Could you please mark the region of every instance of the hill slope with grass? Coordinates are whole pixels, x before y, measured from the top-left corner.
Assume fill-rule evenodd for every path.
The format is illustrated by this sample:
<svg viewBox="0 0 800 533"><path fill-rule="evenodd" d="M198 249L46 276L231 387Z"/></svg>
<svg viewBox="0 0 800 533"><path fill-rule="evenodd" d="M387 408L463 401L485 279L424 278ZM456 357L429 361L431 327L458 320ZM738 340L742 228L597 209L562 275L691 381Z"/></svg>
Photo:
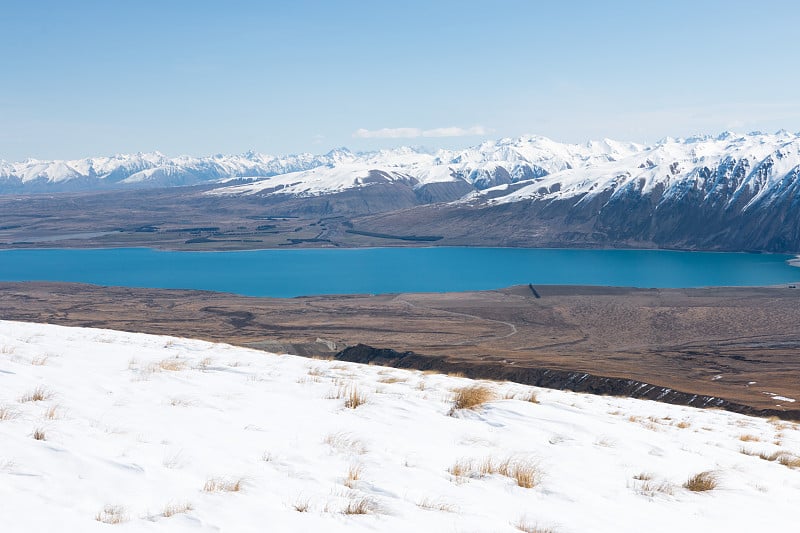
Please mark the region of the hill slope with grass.
<svg viewBox="0 0 800 533"><path fill-rule="evenodd" d="M537 389L511 383L475 382L464 378L260 352L200 341L99 330L0 321L0 489L4 531L232 531L557 531L562 532L785 531L793 528L800 489L800 428L795 424L650 402Z"/></svg>

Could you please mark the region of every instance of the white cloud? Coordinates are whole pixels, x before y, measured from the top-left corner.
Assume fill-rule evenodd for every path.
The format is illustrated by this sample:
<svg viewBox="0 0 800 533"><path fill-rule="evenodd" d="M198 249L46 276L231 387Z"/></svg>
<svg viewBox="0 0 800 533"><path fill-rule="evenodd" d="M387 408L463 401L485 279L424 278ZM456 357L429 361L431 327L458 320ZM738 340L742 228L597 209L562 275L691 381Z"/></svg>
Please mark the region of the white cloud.
<svg viewBox="0 0 800 533"><path fill-rule="evenodd" d="M489 134L489 130L481 126L474 126L469 128L451 127L446 127L429 129L411 128L383 128L376 130L358 129L353 133L353 137L358 138L406 138L429 137L449 137L480 136Z"/></svg>

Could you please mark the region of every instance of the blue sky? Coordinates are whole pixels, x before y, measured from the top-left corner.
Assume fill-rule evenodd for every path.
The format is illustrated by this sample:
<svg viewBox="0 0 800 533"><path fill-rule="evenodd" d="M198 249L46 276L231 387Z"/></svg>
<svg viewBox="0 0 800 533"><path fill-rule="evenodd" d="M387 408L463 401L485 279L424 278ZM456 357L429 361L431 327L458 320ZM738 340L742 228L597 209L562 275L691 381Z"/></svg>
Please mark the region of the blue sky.
<svg viewBox="0 0 800 533"><path fill-rule="evenodd" d="M155 150L171 155L237 153L252 149L266 153L323 152L340 145L359 150L400 145L467 146L483 139L533 133L572 143L606 137L650 143L662 137L735 130L800 130L800 73L796 38L800 7L792 1L551 2L521 1L320 1L316 2L180 1L11 1L0 5L0 159L67 158Z"/></svg>

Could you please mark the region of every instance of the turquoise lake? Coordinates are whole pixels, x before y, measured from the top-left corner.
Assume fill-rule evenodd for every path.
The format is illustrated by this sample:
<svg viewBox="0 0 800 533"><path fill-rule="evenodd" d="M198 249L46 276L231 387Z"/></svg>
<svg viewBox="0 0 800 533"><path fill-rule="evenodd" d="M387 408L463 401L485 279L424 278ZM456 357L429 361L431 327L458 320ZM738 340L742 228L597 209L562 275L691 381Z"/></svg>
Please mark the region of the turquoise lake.
<svg viewBox="0 0 800 533"><path fill-rule="evenodd" d="M688 252L642 250L528 249L496 248L395 248L268 250L236 252L174 252L138 249L53 249L0 251L0 281L44 280L138 287L199 289L255 296L291 297L304 295L412 292L437 292L493 289L522 284L604 285L661 288L687 287L776 285L800 280L800 270L786 262L794 256L763 254Z"/></svg>

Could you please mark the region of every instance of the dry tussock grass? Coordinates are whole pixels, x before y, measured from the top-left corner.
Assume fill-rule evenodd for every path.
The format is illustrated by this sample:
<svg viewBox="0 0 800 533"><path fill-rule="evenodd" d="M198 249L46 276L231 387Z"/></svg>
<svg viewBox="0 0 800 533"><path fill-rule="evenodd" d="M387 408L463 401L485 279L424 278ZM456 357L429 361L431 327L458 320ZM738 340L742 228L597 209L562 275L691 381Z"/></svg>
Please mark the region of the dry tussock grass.
<svg viewBox="0 0 800 533"><path fill-rule="evenodd" d="M451 504L444 501L425 497L421 500L415 504L422 509L426 510L448 512L457 512L457 506Z"/></svg>
<svg viewBox="0 0 800 533"><path fill-rule="evenodd" d="M312 367L308 369L307 373L309 376L318 377L322 377L326 376L326 372L320 367Z"/></svg>
<svg viewBox="0 0 800 533"><path fill-rule="evenodd" d="M378 503L374 500L366 497L363 497L350 500L343 510L343 514L350 515L364 515L377 513L378 509Z"/></svg>
<svg viewBox="0 0 800 533"><path fill-rule="evenodd" d="M752 456L760 456L760 452L753 451L748 449L744 447L740 447L739 450L740 453L745 455Z"/></svg>
<svg viewBox="0 0 800 533"><path fill-rule="evenodd" d="M196 364L195 369L196 369L203 372L207 371L210 366L212 365L213 361L214 360L210 357L206 357L202 359Z"/></svg>
<svg viewBox="0 0 800 533"><path fill-rule="evenodd" d="M474 471L471 460L462 459L458 461L448 468L449 473L457 478L461 478L468 477L472 475Z"/></svg>
<svg viewBox="0 0 800 533"><path fill-rule="evenodd" d="M493 391L487 387L482 385L473 385L459 388L454 391L454 396L452 406L449 414L452 415L455 411L463 409L475 410L486 403L495 399L495 395Z"/></svg>
<svg viewBox="0 0 800 533"><path fill-rule="evenodd" d="M778 463L791 468L800 468L800 456L785 450L780 450L771 453L763 452L757 452L741 448L739 449L740 453L751 456L756 456L763 460L771 462L778 462Z"/></svg>
<svg viewBox="0 0 800 533"><path fill-rule="evenodd" d="M522 395L522 397L518 399L523 401L536 404L540 403L536 392L531 391L531 392Z"/></svg>
<svg viewBox="0 0 800 533"><path fill-rule="evenodd" d="M239 478L209 478L205 483L203 489L206 492L238 492L242 490L243 484L243 479Z"/></svg>
<svg viewBox="0 0 800 533"><path fill-rule="evenodd" d="M739 441L746 442L758 442L762 440L759 436L751 434L744 434L739 437Z"/></svg>
<svg viewBox="0 0 800 533"><path fill-rule="evenodd" d="M523 488L534 488L539 482L541 473L537 464L533 462L520 459L506 459L498 465L498 473L515 481L517 485Z"/></svg>
<svg viewBox="0 0 800 533"><path fill-rule="evenodd" d="M186 369L188 365L187 365L186 361L180 359L176 357L177 358L172 358L164 359L158 362L158 369L165 371L180 371Z"/></svg>
<svg viewBox="0 0 800 533"><path fill-rule="evenodd" d="M354 409L366 403L367 403L367 395L359 390L356 386L352 386L346 391L344 397L345 401L344 406L347 408Z"/></svg>
<svg viewBox="0 0 800 533"><path fill-rule="evenodd" d="M292 505L295 511L303 513L310 511L310 501L306 498L298 498Z"/></svg>
<svg viewBox="0 0 800 533"><path fill-rule="evenodd" d="M514 480L519 487L532 488L539 484L542 473L537 463L526 459L516 458L508 458L498 461L491 458L485 458L481 460L462 459L453 464L447 471L455 477L456 482L461 482L468 478L480 478L490 475L497 474Z"/></svg>
<svg viewBox="0 0 800 533"><path fill-rule="evenodd" d="M24 403L34 401L43 401L49 399L53 396L53 393L44 387L42 386L37 386L37 388L29 392L24 395L19 399L20 403Z"/></svg>
<svg viewBox="0 0 800 533"><path fill-rule="evenodd" d="M44 414L44 418L50 420L55 420L61 418L60 406L56 405L52 405L46 410Z"/></svg>
<svg viewBox="0 0 800 533"><path fill-rule="evenodd" d="M0 421L11 420L17 418L18 412L7 406L0 406Z"/></svg>
<svg viewBox="0 0 800 533"><path fill-rule="evenodd" d="M611 438L607 437L603 437L598 439L597 439L594 444L601 447L612 448L616 446L616 441Z"/></svg>
<svg viewBox="0 0 800 533"><path fill-rule="evenodd" d="M381 377L378 381L381 383L387 384L398 383L403 383L408 381L408 379L403 377L391 376L383 376L385 377Z"/></svg>
<svg viewBox="0 0 800 533"><path fill-rule="evenodd" d="M658 494L673 495L675 488L673 484L666 481L657 481L650 479L640 480L635 477L640 483L634 483L634 489L638 494L652 498Z"/></svg>
<svg viewBox="0 0 800 533"><path fill-rule="evenodd" d="M47 365L48 357L49 356L43 355L42 356L38 356L34 357L31 361L31 365L36 366L43 366Z"/></svg>
<svg viewBox="0 0 800 533"><path fill-rule="evenodd" d="M172 503L165 506L160 516L169 517L173 516L177 514L182 514L190 512L194 509L192 504L187 502L182 503Z"/></svg>
<svg viewBox="0 0 800 533"><path fill-rule="evenodd" d="M351 489L355 488L356 482L360 479L362 471L362 466L359 464L352 464L348 469L347 475L345 479L343 484L347 487Z"/></svg>
<svg viewBox="0 0 800 533"><path fill-rule="evenodd" d="M504 399L511 400L518 400L536 404L540 403L537 394L533 391L528 392L519 393L511 392L507 393L504 397Z"/></svg>
<svg viewBox="0 0 800 533"><path fill-rule="evenodd" d="M104 509L95 516L95 520L107 524L120 524L128 521L129 519L124 507L119 505L106 505Z"/></svg>
<svg viewBox="0 0 800 533"><path fill-rule="evenodd" d="M778 456L777 461L781 464L788 467L793 468L800 468L800 457L787 452L782 454Z"/></svg>
<svg viewBox="0 0 800 533"><path fill-rule="evenodd" d="M323 443L327 444L336 451L361 455L367 453L367 449L364 443L359 439L348 433L340 432L327 435L323 440Z"/></svg>
<svg viewBox="0 0 800 533"><path fill-rule="evenodd" d="M42 441L46 440L46 436L45 431L43 428L37 428L32 432L32 437L36 440Z"/></svg>
<svg viewBox="0 0 800 533"><path fill-rule="evenodd" d="M193 401L182 398L177 397L169 398L169 405L176 407L188 407L193 405Z"/></svg>
<svg viewBox="0 0 800 533"><path fill-rule="evenodd" d="M515 528L525 533L556 533L555 529L551 527L540 526L539 524L527 522L526 520L522 519L515 524L514 525Z"/></svg>
<svg viewBox="0 0 800 533"><path fill-rule="evenodd" d="M717 475L713 472L709 471L705 471L689 477L687 481L684 483L683 487L694 492L702 492L714 490L718 485Z"/></svg>

